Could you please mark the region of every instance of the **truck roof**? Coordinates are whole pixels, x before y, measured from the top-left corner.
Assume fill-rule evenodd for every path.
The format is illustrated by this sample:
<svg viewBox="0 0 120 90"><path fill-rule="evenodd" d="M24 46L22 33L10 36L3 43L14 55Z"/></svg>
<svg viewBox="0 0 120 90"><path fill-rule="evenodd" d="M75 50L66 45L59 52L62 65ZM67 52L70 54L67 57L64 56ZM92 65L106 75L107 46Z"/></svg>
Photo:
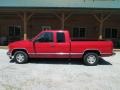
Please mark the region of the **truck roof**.
<svg viewBox="0 0 120 90"><path fill-rule="evenodd" d="M52 32L68 32L68 30L44 30L44 32L49 32L47 31Z"/></svg>

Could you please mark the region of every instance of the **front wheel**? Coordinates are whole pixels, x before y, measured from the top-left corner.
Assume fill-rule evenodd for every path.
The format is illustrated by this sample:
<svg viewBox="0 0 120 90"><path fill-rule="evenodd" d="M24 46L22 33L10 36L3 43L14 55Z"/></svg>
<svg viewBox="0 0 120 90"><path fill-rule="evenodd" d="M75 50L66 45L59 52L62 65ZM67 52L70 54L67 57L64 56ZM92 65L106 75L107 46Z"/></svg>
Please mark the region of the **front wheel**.
<svg viewBox="0 0 120 90"><path fill-rule="evenodd" d="M88 53L84 55L83 59L85 64L89 66L94 66L98 64L99 58L97 54L95 53Z"/></svg>
<svg viewBox="0 0 120 90"><path fill-rule="evenodd" d="M28 60L28 56L25 52L21 51L17 51L16 53L15 51L14 57L14 61L15 59L16 63L21 64L26 63Z"/></svg>

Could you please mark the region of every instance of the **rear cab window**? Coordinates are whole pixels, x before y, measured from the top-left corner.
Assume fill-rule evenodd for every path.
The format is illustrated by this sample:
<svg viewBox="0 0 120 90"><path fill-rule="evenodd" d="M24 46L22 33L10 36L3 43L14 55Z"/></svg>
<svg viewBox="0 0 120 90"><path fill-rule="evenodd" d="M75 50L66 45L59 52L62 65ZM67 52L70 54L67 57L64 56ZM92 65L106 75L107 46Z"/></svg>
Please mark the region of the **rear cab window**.
<svg viewBox="0 0 120 90"><path fill-rule="evenodd" d="M56 33L57 39L57 43L64 43L65 41L65 36L64 32L58 32Z"/></svg>

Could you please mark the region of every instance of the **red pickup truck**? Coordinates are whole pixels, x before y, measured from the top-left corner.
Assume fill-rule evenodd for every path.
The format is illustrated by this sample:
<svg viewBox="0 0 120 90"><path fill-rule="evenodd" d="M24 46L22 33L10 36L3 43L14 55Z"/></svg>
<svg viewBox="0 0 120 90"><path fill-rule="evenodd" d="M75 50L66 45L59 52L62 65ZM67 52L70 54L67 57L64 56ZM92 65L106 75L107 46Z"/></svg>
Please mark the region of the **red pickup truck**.
<svg viewBox="0 0 120 90"><path fill-rule="evenodd" d="M29 59L27 58L82 58L82 59L86 65L91 65L89 66L97 65L99 60L99 57L102 56L111 56L113 53L113 43L110 41L91 41L71 41L69 33L67 30L51 30L47 31L43 31L41 32L31 40L25 40L14 42L9 44L9 50L7 54L8 54L10 58L15 60L16 62L20 64L28 62Z"/></svg>

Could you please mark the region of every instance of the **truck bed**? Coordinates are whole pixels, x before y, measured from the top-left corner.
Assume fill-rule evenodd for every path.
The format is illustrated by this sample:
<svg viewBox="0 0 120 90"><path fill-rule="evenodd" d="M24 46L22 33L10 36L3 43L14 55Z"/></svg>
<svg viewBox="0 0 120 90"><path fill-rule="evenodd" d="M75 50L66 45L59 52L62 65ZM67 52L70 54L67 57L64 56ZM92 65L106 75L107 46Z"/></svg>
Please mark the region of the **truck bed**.
<svg viewBox="0 0 120 90"><path fill-rule="evenodd" d="M95 39L71 39L71 41L108 41L110 40L106 40L102 39L103 40Z"/></svg>
<svg viewBox="0 0 120 90"><path fill-rule="evenodd" d="M85 41L71 41L71 52L77 53L81 53L82 54L87 50L97 50L102 54L100 55L104 54L108 54L113 52L109 52L112 51L112 46L109 46L113 44L112 43L111 41L99 40L96 41L95 39L95 41L91 40L87 40Z"/></svg>

